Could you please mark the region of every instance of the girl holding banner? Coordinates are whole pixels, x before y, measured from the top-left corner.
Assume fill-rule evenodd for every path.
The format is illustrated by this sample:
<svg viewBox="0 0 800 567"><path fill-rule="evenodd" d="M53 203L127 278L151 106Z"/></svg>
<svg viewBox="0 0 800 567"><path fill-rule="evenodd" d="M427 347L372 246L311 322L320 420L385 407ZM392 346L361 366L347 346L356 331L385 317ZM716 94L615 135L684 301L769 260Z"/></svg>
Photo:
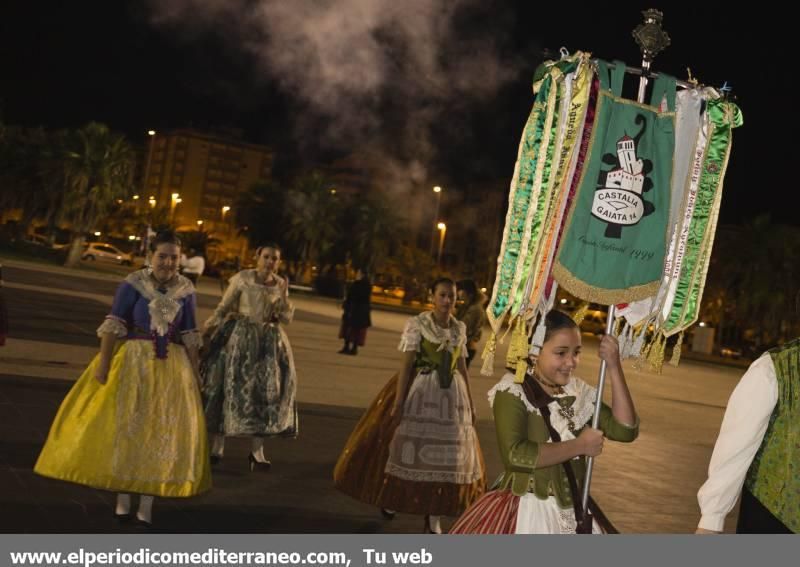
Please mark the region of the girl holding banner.
<svg viewBox="0 0 800 567"><path fill-rule="evenodd" d="M606 335L599 345L599 357L607 363L612 386L612 407L602 406L599 430L590 427L597 390L571 374L577 366L581 350L581 334L575 322L564 313L553 309L545 318L545 339L538 359L530 364L521 384L515 378L517 369L511 368L488 393L495 420L500 453L505 469L494 490L482 496L454 525L449 533L507 534L518 533L554 534L581 533L581 524L586 532L600 533L614 529L602 525L602 515L595 511L595 522L581 509L579 491L584 479L584 456L596 457L602 452L604 437L621 442L632 442L638 435L639 421L624 377L616 339ZM509 365L526 363L510 352Z"/></svg>

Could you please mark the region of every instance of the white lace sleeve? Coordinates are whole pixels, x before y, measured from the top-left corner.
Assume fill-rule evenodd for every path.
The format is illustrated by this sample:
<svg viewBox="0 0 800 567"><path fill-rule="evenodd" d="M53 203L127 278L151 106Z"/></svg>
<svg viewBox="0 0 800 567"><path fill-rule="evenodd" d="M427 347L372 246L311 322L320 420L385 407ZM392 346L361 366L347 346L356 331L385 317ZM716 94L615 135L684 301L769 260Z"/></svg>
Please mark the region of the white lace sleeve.
<svg viewBox="0 0 800 567"><path fill-rule="evenodd" d="M292 322L295 310L295 307L292 302L287 299L286 301L280 300L278 308L278 316L280 323L285 325Z"/></svg>
<svg viewBox="0 0 800 567"><path fill-rule="evenodd" d="M405 352L414 351L418 350L421 339L421 331L417 317L411 317L408 320L403 331L398 349L399 350Z"/></svg>
<svg viewBox="0 0 800 567"><path fill-rule="evenodd" d="M282 279L282 286L286 287L285 296L285 300L283 296L279 301L278 310L278 316L280 323L286 325L292 322L294 315L295 307L289 298L288 283L288 279Z"/></svg>
<svg viewBox="0 0 800 567"><path fill-rule="evenodd" d="M493 407L494 400L497 392L507 392L519 398L523 403L528 411L534 413L540 413L538 409L533 406L526 397L521 384L515 383L515 376L513 373L507 372L496 385L491 388L487 393L490 407Z"/></svg>
<svg viewBox="0 0 800 567"><path fill-rule="evenodd" d="M458 345L460 348L460 354L461 358L467 359L469 354L467 348L467 330L466 325L463 321L458 321L458 330L459 334L458 339Z"/></svg>
<svg viewBox="0 0 800 567"><path fill-rule="evenodd" d="M181 339L183 343L186 347L200 349L203 343L201 335L198 329L192 329L191 330L183 331L181 334Z"/></svg>
<svg viewBox="0 0 800 567"><path fill-rule="evenodd" d="M98 337L102 337L105 334L111 334L119 338L124 338L128 334L127 324L124 320L112 315L107 315L103 323L98 328L96 332Z"/></svg>

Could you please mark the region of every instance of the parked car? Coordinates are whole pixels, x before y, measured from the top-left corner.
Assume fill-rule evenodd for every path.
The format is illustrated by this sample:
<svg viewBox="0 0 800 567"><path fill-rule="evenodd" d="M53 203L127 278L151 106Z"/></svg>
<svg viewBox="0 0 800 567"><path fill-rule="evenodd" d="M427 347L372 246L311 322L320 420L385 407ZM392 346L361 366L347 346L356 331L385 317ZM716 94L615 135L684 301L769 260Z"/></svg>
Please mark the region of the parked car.
<svg viewBox="0 0 800 567"><path fill-rule="evenodd" d="M737 360L742 358L743 353L742 349L737 347L731 346L722 346L720 352L721 357L731 358Z"/></svg>
<svg viewBox="0 0 800 567"><path fill-rule="evenodd" d="M121 251L112 245L107 243L97 242L89 242L84 245L84 249L80 259L91 261L109 261L124 265L132 265L133 261L132 255Z"/></svg>
<svg viewBox="0 0 800 567"><path fill-rule="evenodd" d="M384 295L398 299L403 299L405 295L404 287L398 286L391 286L383 289Z"/></svg>
<svg viewBox="0 0 800 567"><path fill-rule="evenodd" d="M51 244L50 240L46 237L42 235L33 233L35 234L28 234L23 238L28 243L56 250L64 248L68 245L65 244L53 243Z"/></svg>

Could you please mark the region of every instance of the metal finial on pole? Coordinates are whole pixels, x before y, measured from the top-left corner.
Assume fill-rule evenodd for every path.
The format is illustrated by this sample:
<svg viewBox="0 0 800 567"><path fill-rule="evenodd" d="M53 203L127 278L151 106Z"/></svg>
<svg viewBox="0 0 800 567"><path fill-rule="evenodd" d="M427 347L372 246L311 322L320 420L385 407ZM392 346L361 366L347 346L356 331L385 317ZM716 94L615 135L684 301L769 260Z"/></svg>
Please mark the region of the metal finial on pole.
<svg viewBox="0 0 800 567"><path fill-rule="evenodd" d="M642 73L640 78L637 102L643 103L645 99L645 92L648 81L647 76L652 62L656 55L671 44L668 34L661 27L663 13L653 8L642 12L644 20L632 33L642 52ZM592 421L592 428L599 428L600 411L607 367L605 360L602 360L600 367L595 406L595 410ZM584 484L582 494L582 507L584 514L588 514L589 497L594 458L588 457ZM609 335L614 331L615 305L609 305L605 334Z"/></svg>
<svg viewBox="0 0 800 567"><path fill-rule="evenodd" d="M662 51L672 43L668 35L661 27L661 23L663 19L663 13L655 9L649 9L642 12L645 21L631 33L639 46L642 53L642 78L640 79L639 92L636 100L641 103L644 99L644 92L648 81L646 76L650 69L651 64L656 55Z"/></svg>

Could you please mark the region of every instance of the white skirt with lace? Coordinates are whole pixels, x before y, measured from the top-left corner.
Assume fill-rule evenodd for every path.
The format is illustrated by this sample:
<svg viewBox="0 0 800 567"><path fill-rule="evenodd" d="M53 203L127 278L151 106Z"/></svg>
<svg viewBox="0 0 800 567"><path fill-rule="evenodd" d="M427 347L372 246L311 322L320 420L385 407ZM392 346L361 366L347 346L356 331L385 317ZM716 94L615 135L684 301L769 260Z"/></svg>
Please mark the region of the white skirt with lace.
<svg viewBox="0 0 800 567"><path fill-rule="evenodd" d="M527 493L520 498L517 516L515 533L520 534L576 534L576 523L575 514L572 508L564 509L559 506L555 497L551 496L545 500L539 499L534 493ZM595 520L592 531L598 534L603 533Z"/></svg>
<svg viewBox="0 0 800 567"><path fill-rule="evenodd" d="M481 478L482 472L476 432L472 423L471 405L466 384L461 374L455 371L450 387L444 390L440 386L436 370L429 372L420 372L412 384L404 406L403 415L390 443L390 455L384 472L402 479L419 482L444 482L458 484L470 484Z"/></svg>

